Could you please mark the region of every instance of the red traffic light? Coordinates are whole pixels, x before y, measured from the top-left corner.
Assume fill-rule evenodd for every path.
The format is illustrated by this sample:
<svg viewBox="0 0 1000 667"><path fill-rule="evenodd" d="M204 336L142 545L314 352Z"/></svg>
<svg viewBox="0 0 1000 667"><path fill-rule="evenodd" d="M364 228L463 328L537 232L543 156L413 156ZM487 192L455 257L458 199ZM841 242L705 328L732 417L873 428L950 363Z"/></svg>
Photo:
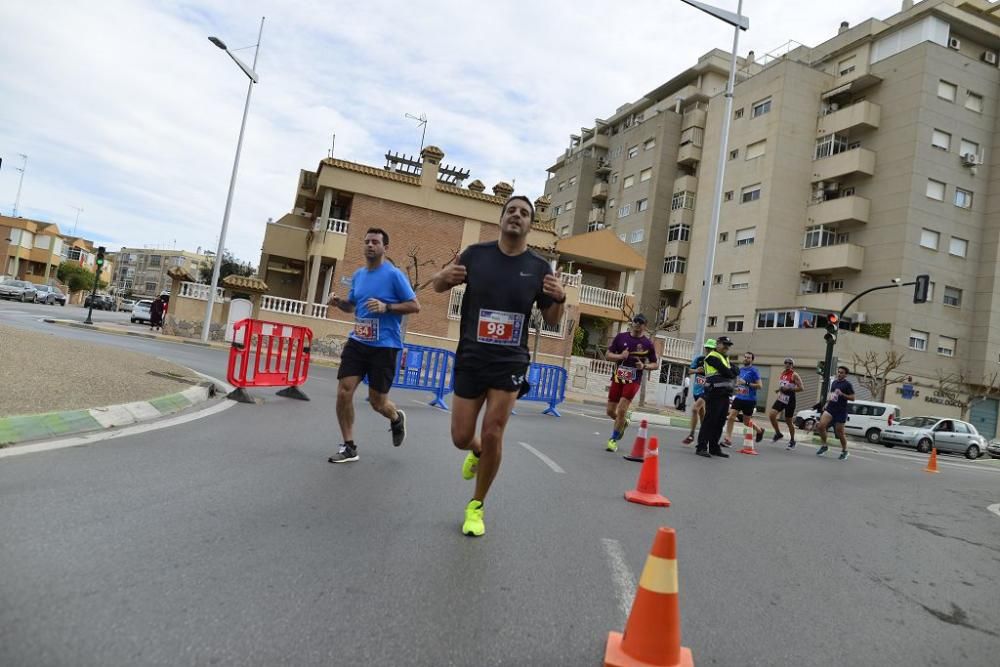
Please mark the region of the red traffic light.
<svg viewBox="0 0 1000 667"><path fill-rule="evenodd" d="M834 325L838 324L839 320L839 316L833 313L829 313L826 317L828 324Z"/></svg>

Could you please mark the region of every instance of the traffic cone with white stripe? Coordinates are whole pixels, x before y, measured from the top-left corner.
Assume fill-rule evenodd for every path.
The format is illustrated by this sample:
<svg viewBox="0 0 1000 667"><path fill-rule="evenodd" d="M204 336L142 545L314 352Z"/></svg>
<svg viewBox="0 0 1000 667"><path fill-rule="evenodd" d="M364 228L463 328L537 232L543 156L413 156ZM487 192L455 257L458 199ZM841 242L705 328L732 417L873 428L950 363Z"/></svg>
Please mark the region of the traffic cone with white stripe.
<svg viewBox="0 0 1000 667"><path fill-rule="evenodd" d="M754 435L755 437L755 429L752 420L748 417L744 417L744 425L743 429L744 433L744 447L738 453L749 455L759 455L755 448Z"/></svg>
<svg viewBox="0 0 1000 667"><path fill-rule="evenodd" d="M650 439L648 448L635 489L624 493L624 497L630 502L651 506L670 507L670 502L666 497L659 494L658 473L658 441L655 436Z"/></svg>
<svg viewBox="0 0 1000 667"><path fill-rule="evenodd" d="M644 461L648 431L648 423L646 419L641 420L637 435L635 439L631 454L624 455L625 460L640 462Z"/></svg>
<svg viewBox="0 0 1000 667"><path fill-rule="evenodd" d="M924 470L925 472L934 473L939 473L937 462L936 448L932 448L931 451L927 466Z"/></svg>
<svg viewBox="0 0 1000 667"><path fill-rule="evenodd" d="M604 667L693 667L693 657L689 648L682 647L678 594L678 583L675 530L663 526L658 530L640 578L632 608L623 633L609 632L604 662Z"/></svg>

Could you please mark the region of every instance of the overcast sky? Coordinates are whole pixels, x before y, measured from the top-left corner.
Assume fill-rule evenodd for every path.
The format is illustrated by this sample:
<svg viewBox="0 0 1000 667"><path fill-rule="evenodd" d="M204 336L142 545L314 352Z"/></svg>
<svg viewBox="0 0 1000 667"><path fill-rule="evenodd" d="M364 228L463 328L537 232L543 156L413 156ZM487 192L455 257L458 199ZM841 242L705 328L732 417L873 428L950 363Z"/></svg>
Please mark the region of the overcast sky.
<svg viewBox="0 0 1000 667"><path fill-rule="evenodd" d="M216 249L248 79L207 37L216 34L234 49L255 43L261 15L266 19L234 204L226 244L239 258L257 264L266 220L291 210L299 168L315 169L336 136L336 157L381 166L386 150L417 153L421 130L404 114L428 115L427 142L443 148L446 162L467 168L490 188L499 180L514 181L517 191L536 198L544 188L545 170L568 144L568 135L636 99L689 66L707 49L732 47L732 29L678 0L451 2L303 0L280 2L100 0L96 2L0 2L0 158L0 212L10 215L16 195L22 153L29 155L18 214L56 223L69 234L80 206L78 234L114 249L124 246ZM812 46L834 35L840 22L889 17L899 9L900 0L843 0L825 3L749 0L743 3L752 25L741 37L740 55L753 48L759 57L791 40ZM734 12L737 0L714 0ZM253 48L237 52L249 65Z"/></svg>

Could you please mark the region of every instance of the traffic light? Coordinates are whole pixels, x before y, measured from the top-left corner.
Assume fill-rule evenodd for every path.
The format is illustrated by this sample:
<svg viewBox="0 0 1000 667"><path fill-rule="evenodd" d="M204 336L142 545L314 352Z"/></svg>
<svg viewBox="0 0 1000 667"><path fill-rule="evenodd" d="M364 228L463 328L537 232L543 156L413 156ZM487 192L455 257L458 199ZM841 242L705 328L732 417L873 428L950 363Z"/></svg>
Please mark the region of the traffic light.
<svg viewBox="0 0 1000 667"><path fill-rule="evenodd" d="M914 304L927 303L929 292L930 276L927 274L922 274L917 276L916 277L916 283L914 289L913 302Z"/></svg>
<svg viewBox="0 0 1000 667"><path fill-rule="evenodd" d="M97 248L97 253L95 261L96 265L99 271L103 266L105 259L105 249L104 245Z"/></svg>
<svg viewBox="0 0 1000 667"><path fill-rule="evenodd" d="M821 376L823 376L825 372L825 360L818 360L816 368L816 373Z"/></svg>
<svg viewBox="0 0 1000 667"><path fill-rule="evenodd" d="M837 336L839 317L833 313L829 313L825 316L827 322L825 328L826 332L824 336L825 340L831 343L835 343Z"/></svg>

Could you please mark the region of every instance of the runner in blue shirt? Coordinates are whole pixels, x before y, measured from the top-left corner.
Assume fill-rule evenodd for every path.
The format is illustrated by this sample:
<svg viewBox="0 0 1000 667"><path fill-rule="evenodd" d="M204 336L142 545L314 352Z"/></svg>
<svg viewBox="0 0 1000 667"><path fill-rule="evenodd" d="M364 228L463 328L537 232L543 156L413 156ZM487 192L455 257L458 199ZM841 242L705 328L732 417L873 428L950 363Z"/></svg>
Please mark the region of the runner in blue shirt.
<svg viewBox="0 0 1000 667"><path fill-rule="evenodd" d="M739 372L736 384L735 392L728 418L726 436L722 445L732 447L731 438L735 420L739 417L744 424L751 422L756 434L756 442L760 442L764 435L764 429L752 421L756 406L757 399L756 392L763 387L759 372L753 364L755 356L751 351L743 354L743 365Z"/></svg>
<svg viewBox="0 0 1000 667"><path fill-rule="evenodd" d="M387 232L379 228L369 228L364 237L366 266L353 273L348 299L342 299L334 293L329 294L328 304L355 315L355 325L342 351L338 377L336 412L344 440L337 453L327 460L333 464L358 461L357 448L353 440L354 407L352 397L363 377L368 376L370 405L374 410L389 419L393 445L399 447L405 438L405 415L387 397L395 375L397 354L402 347L401 320L403 315L420 312L420 305L406 276L390 262L385 261L385 252L389 241Z"/></svg>
<svg viewBox="0 0 1000 667"><path fill-rule="evenodd" d="M715 349L716 343L714 339L705 339L703 354L696 356L689 365L688 376L692 378L692 396L694 401L692 409L691 426L690 433L681 443L686 445L691 444L695 438L695 434L699 421L704 419L706 405L704 400L705 382L705 374L703 366L705 357L708 353Z"/></svg>
<svg viewBox="0 0 1000 667"><path fill-rule="evenodd" d="M855 395L852 384L846 379L849 369L844 366L838 366L836 378L831 384L829 398L816 429L821 441L821 446L817 452L817 456L822 456L828 450L827 441L827 429L830 423L834 424L835 433L840 441L842 450L839 460L845 460L849 456L844 426L848 418L847 405L849 401L854 401Z"/></svg>

